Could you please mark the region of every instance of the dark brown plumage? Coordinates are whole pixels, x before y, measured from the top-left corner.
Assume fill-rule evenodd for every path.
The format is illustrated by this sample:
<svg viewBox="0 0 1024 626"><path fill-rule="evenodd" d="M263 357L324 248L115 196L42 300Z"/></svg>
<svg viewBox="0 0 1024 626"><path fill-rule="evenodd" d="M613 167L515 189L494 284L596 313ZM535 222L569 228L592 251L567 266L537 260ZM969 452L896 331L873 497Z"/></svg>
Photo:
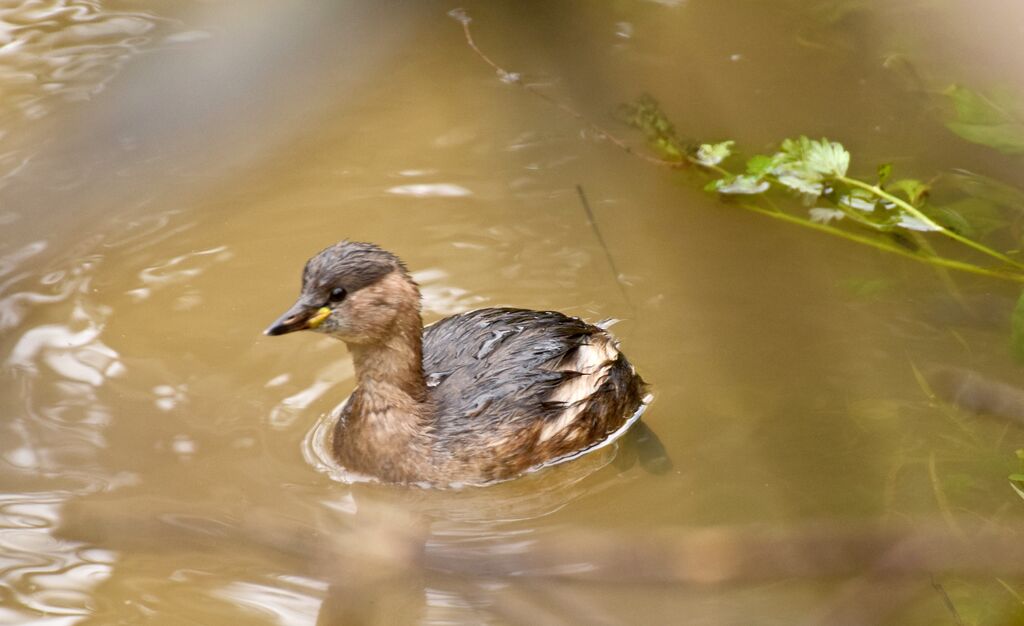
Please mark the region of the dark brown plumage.
<svg viewBox="0 0 1024 626"><path fill-rule="evenodd" d="M270 336L307 328L343 339L353 355L358 385L338 414L331 445L334 456L345 468L389 482L446 485L483 483L515 477L532 468L575 456L622 432L644 408L644 384L607 330L559 313L506 308L487 308L446 318L424 329L420 318L420 293L400 259L372 244L343 241L320 252L306 263L301 294L296 304L266 331Z"/></svg>

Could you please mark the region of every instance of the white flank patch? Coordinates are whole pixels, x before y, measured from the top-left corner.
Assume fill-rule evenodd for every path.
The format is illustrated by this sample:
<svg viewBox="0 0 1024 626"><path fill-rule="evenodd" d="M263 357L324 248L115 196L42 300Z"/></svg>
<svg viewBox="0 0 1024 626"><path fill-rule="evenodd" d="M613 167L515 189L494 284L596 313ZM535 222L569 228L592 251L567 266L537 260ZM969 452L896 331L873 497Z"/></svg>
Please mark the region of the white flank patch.
<svg viewBox="0 0 1024 626"><path fill-rule="evenodd" d="M653 394L648 394L644 396L640 405L632 416L618 429L603 440L591 446L564 456L539 464L528 469L525 473L537 471L543 468L577 459L583 455L605 447L613 443L627 432L634 423L639 420L653 399Z"/></svg>
<svg viewBox="0 0 1024 626"><path fill-rule="evenodd" d="M559 371L580 371L580 375L567 380L557 387L549 400L567 405L565 410L554 420L545 425L541 431L538 441L542 443L567 428L575 421L586 406L586 401L596 393L605 380L612 363L619 354L612 339L606 336L597 336L594 343L582 346L577 351L572 363L563 364Z"/></svg>

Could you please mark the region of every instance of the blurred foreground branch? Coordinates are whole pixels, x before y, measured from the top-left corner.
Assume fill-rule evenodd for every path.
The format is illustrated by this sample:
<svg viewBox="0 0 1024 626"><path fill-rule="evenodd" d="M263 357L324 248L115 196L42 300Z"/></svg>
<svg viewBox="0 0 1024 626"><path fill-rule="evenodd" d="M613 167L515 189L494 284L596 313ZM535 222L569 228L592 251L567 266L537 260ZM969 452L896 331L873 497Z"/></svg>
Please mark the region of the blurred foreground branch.
<svg viewBox="0 0 1024 626"><path fill-rule="evenodd" d="M363 501L355 515L340 515L318 507L315 520L294 519L266 509L250 508L235 511L183 510L182 504L150 497L81 500L66 507L61 537L127 553L174 552L187 562L191 553L229 553L235 561L247 555L329 583L320 623L388 623L375 596L382 588L423 588L438 584L454 588L480 608L511 624L562 624L569 623L620 624L613 613L593 603L593 594L606 585L668 585L705 597L707 590L767 584L833 581L843 583L811 609L803 623L813 626L881 623L919 597L928 602L952 603L937 580L940 576L1024 577L1024 543L1018 530L959 520L960 533L939 519L913 524L823 521L786 525L767 524L663 529L641 534L603 530L573 530L533 534L524 545L521 536L485 531L467 543L462 535L432 534L430 520L397 506ZM296 502L295 511L312 510Z"/></svg>
<svg viewBox="0 0 1024 626"><path fill-rule="evenodd" d="M470 577L552 578L623 583L667 583L692 586L735 585L791 578L816 579L849 577L866 573L885 578L914 577L953 573L965 575L1024 576L1024 542L1019 531L959 521L964 534L951 530L943 519L910 524L823 521L786 525L745 525L698 528L667 528L642 534L596 530L550 533L533 539L528 550L503 550L503 536L470 544L450 543L430 535L426 521L396 507L384 505L362 506L358 515L308 523L265 511L252 510L233 516L204 517L199 511L183 513L166 510L171 504L147 497L76 503L68 507L62 536L112 548L157 549L162 546L177 550L186 547L228 549L229 545L241 543L282 554L328 578L336 567L364 571L416 569Z"/></svg>

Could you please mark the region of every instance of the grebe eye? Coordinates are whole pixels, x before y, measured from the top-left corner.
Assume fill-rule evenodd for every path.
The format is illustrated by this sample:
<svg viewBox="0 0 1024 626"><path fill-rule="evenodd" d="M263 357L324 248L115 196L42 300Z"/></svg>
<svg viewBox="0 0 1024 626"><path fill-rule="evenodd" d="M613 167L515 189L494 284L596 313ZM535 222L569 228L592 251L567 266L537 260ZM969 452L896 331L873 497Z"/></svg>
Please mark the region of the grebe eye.
<svg viewBox="0 0 1024 626"><path fill-rule="evenodd" d="M330 293L329 297L329 301L335 303L340 302L346 297L347 293L346 289L339 287L335 287Z"/></svg>

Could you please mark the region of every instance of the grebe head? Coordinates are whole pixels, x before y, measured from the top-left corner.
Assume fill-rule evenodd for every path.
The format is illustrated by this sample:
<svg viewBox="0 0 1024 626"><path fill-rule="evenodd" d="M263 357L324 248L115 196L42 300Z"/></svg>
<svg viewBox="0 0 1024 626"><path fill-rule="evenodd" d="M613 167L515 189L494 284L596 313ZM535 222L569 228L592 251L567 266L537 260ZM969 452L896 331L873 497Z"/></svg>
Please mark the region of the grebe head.
<svg viewBox="0 0 1024 626"><path fill-rule="evenodd" d="M353 345L381 343L397 332L395 326L398 319L415 319L419 324L419 293L402 262L394 255L372 244L343 241L323 250L308 261L303 272L301 293L296 303L264 332L268 335L279 335L300 330L311 330L331 335Z"/></svg>

